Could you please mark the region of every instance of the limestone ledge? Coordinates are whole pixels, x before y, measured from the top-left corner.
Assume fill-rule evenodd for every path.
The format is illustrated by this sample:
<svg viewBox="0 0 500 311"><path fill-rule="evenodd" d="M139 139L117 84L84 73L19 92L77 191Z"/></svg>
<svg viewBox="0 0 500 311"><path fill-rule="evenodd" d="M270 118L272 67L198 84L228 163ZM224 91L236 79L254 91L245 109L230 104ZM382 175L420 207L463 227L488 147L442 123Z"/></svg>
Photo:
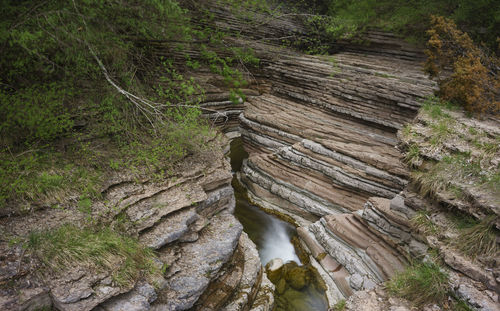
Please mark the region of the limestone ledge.
<svg viewBox="0 0 500 311"><path fill-rule="evenodd" d="M151 180L147 178L132 181L128 175L112 177L102 191L103 200L92 204L92 216L96 219L109 220L108 226L118 226L129 234L138 238L140 243L156 250L159 260L155 263L160 269L164 264L168 267L162 277L148 281L140 279L129 285L120 287L113 283L110 271L95 271L90 267L75 264L59 273L35 273L40 268L33 259L28 261L20 245L10 246L5 242L0 243L3 256L0 262L0 279L2 283L9 282L12 286L0 288L0 310L31 310L44 307L53 306L60 310L186 310L192 308L203 310L217 309L226 305L239 305L242 311L250 308L256 296L261 297L261 306L272 307L272 298L258 293L269 287L263 274L255 246L242 232L242 226L233 215L235 201L233 190L230 184L232 177L229 164L224 157L221 146L228 142L221 141L218 145L199 155L187 158L176 168L177 176L163 181ZM23 236L34 230L47 230L68 222L84 225L87 214L78 211L76 204L73 208L58 210L54 209L38 211L22 217L0 218L0 230L10 236ZM238 291L239 295L225 297L215 309L211 300L201 299L218 284L224 284L226 293Z"/></svg>
<svg viewBox="0 0 500 311"><path fill-rule="evenodd" d="M364 210L351 214L325 216L318 221L307 226L298 228L298 233L312 260L326 272L323 276L333 297L340 297L338 293L349 299L348 310L357 310L354 306L360 306L366 295L382 298L380 307L373 310L385 310L386 307L400 305L392 298L385 298L388 294L380 293L380 289L373 291L376 285L386 280L405 267L408 263L406 258L419 258L427 261L427 251L429 247L438 249L447 267L451 287L459 297L479 310L498 310L498 284L491 270L481 266L479 262L470 261L434 237L423 237L411 228L410 221L416 211L404 202L409 198L415 203L411 193L403 192L391 200L380 198L370 198L365 205ZM408 303L400 304L409 307Z"/></svg>

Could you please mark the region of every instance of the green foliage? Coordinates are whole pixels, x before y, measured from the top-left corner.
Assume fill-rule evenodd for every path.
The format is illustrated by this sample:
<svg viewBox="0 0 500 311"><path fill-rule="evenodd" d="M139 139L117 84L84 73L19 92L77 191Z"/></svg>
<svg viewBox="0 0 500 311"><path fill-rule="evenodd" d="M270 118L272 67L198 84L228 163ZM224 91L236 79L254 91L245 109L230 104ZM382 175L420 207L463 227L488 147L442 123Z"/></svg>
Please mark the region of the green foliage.
<svg viewBox="0 0 500 311"><path fill-rule="evenodd" d="M443 303L448 295L449 287L447 274L441 270L439 266L433 263L418 263L412 265L402 272L394 276L391 280L386 283L386 287L390 293L399 297L407 299L412 302L415 306L420 307L426 304L430 304L434 303L439 304Z"/></svg>
<svg viewBox="0 0 500 311"><path fill-rule="evenodd" d="M240 103L241 100L245 101L245 96L241 90L241 88L245 87L249 84L244 77L242 71L234 66L240 65L246 69L246 66L255 67L259 66L260 60L255 55L254 51L250 48L232 47L228 49L232 54L234 56L228 57L222 57L213 49L202 43L201 48L201 56L212 72L221 75L224 79L226 86L230 88L230 100L235 104Z"/></svg>
<svg viewBox="0 0 500 311"><path fill-rule="evenodd" d="M451 110L453 106L447 102L440 101L439 97L437 97L432 96L425 99L422 106L422 110L425 112L433 119L451 118L449 114L443 111L444 108L450 110Z"/></svg>
<svg viewBox="0 0 500 311"><path fill-rule="evenodd" d="M68 193L76 192L89 197L96 197L98 194L98 187L101 174L97 169L80 166L76 166L71 163L74 158L64 158L59 154L49 150L44 151L40 150L29 150L24 153L16 155L11 154L6 150L0 154L0 208L5 206L8 201L12 201L21 206L30 201L36 201L41 200L48 204L56 204L62 200ZM85 153L80 156L85 157Z"/></svg>
<svg viewBox="0 0 500 311"><path fill-rule="evenodd" d="M201 53L202 59L206 61L211 71L214 73L222 75L227 85L234 89L238 89L247 85L248 82L244 79L242 74L239 70L232 68L231 63L235 60L229 57L223 58L218 55L215 51L209 49L206 45L201 45Z"/></svg>
<svg viewBox="0 0 500 311"><path fill-rule="evenodd" d="M484 41L492 48L496 48L496 38L500 36L500 5L498 1L492 0L483 0L479 1L467 0L452 1L446 0L435 1L423 0L412 1L396 0L362 0L358 1L340 0L325 0L324 2L328 8L328 18L319 18L324 25L325 32L335 38L348 38L369 27L376 27L404 34L409 40L423 42L425 37L425 30L430 27L430 15L441 15L453 18L457 24L470 32L478 42Z"/></svg>
<svg viewBox="0 0 500 311"><path fill-rule="evenodd" d="M250 48L232 47L229 50L233 53L234 57L239 60L244 64L251 66L257 67L260 63L260 59L255 56L255 54L254 50Z"/></svg>
<svg viewBox="0 0 500 311"><path fill-rule="evenodd" d="M0 89L0 125L0 146L8 146L39 141L45 142L52 140L56 137L70 130L73 125L70 115L64 102L74 94L70 87L62 84L51 83L49 84L36 84L25 88L17 92L11 93Z"/></svg>
<svg viewBox="0 0 500 311"><path fill-rule="evenodd" d="M172 164L189 154L196 152L205 145L205 140L211 131L209 127L200 123L198 119L200 111L193 109L171 109L172 118L180 121L166 125L156 131L155 135L150 138L144 139L138 138L120 149L126 154L125 165L129 167L148 167L150 172L160 171L172 167Z"/></svg>
<svg viewBox="0 0 500 311"><path fill-rule="evenodd" d="M108 228L96 229L85 228L81 229L73 225L64 225L58 228L44 232L31 232L25 245L26 249L39 259L46 269L53 273L63 272L77 264L83 264L110 273L115 284L119 286L126 286L137 280L141 275L148 276L159 274L161 269L156 268L153 261L156 257L151 249L141 246L137 240L115 232ZM120 265L118 270L116 264Z"/></svg>
<svg viewBox="0 0 500 311"><path fill-rule="evenodd" d="M110 171L124 169L140 172L141 165L153 170L165 171L181 158L202 149L210 132L208 125L200 120L200 111L197 105L203 96L203 89L192 79L180 75L170 59L158 59L142 41L150 39L190 42L196 34L185 11L174 0L120 1L80 0L72 1L56 0L39 5L31 2L8 1L2 4L4 15L0 27L0 148L0 207L7 205L18 206L24 202L41 200L38 205L53 204L69 193L77 194L84 198L96 198L102 178ZM107 82L91 51L99 57L114 83L143 98L161 103L160 110L153 113L132 103ZM220 71L230 79L238 81L231 86L236 89L243 85L241 75L216 59ZM237 50L239 56L249 63L258 63L247 50ZM195 70L201 65L187 58L186 65ZM87 213L91 207L79 206Z"/></svg>
<svg viewBox="0 0 500 311"><path fill-rule="evenodd" d="M346 300L344 299L342 299L338 301L333 307L333 311L341 311L345 310L346 306Z"/></svg>

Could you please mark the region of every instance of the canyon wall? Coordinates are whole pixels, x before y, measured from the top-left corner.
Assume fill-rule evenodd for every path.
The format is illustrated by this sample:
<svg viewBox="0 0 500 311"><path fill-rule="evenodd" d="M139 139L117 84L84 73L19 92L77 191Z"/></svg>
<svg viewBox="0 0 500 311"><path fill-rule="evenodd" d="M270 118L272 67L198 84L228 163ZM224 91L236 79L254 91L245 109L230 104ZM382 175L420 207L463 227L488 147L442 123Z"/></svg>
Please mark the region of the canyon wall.
<svg viewBox="0 0 500 311"><path fill-rule="evenodd" d="M202 67L196 72L195 79L204 90L204 116L230 138L241 135L249 155L238 176L253 202L294 222L304 249L325 282L330 306L341 299L352 297L351 306L368 296L378 298L377 286L408 265L412 258L425 257L428 247L441 246L433 240L423 237L413 230L409 220L428 203L407 187L410 180L409 170L401 161L396 133L415 117L423 99L433 94L437 86L421 72L422 52L391 34L373 30L366 33L364 44L332 42L333 55L308 55L276 43L284 36L298 40L307 34L302 21L291 16L271 17L256 12L253 20L243 21L222 5L209 4L214 23L222 29L240 34L223 39L228 45L252 48L260 61L259 67L245 72L250 84L241 90L247 97L234 104L223 78ZM25 255L21 245L11 247L5 238L1 242L0 284L10 284L0 288L0 309L5 310L33 310L38 307L52 305L61 310L268 310L272 309L274 288L263 271L255 246L242 231L242 226L233 216L234 200L231 169L224 156L229 141L215 137L210 150L187 158L174 169L176 174L167 180L141 179L117 175L102 192L103 201L92 208L91 218L110 219L109 226L125 226L125 231L158 253L158 267L166 267L163 276L153 282L138 281L121 288L111 282L110 273L92 271L89 267L77 265L59 273L49 275L36 273L39 268ZM451 274L454 289L480 310L497 310L499 277L446 248L445 263L457 270ZM83 224L88 215L79 212L74 198L67 209L44 209L25 216L0 219L0 231L7 236L26 236L30 231L50 229L67 222ZM181 52L171 49L168 42L149 42L155 54L184 59L185 52L193 59L200 59L200 43L194 43Z"/></svg>
<svg viewBox="0 0 500 311"><path fill-rule="evenodd" d="M466 257L440 241L452 236L443 224L443 238L429 237L416 230L412 222L417 214L436 204L433 200L424 199L411 185L410 169L403 163L397 133L413 120L425 99L433 95L438 86L422 72L423 52L391 34L371 29L364 34L363 43L337 42L332 44L333 55L306 55L261 39L276 31L282 36L292 36L299 40L304 33L303 26L281 27L279 18L245 35L255 40L234 39L234 44L252 47L261 60L260 69L252 71L253 87L260 95L249 93L239 116L239 129L249 156L238 176L253 203L295 222L302 243L328 287L327 294L331 305L343 298L353 297L348 304L350 310L360 310L363 298L384 301L367 306L362 310L385 310L396 305L377 285L389 279L416 259L429 260L428 250L437 248L449 272L451 288L458 297L479 310L498 310L498 265L481 263ZM478 194L470 214L480 220L499 205ZM241 25L219 14L219 23L230 29L238 29ZM441 200L450 208L470 212L463 203ZM447 208L440 208L433 216L433 220L442 218ZM433 157L429 150L429 158L439 162L443 155ZM495 130L491 130L487 137L495 137ZM402 303L401 308L411 308L408 304ZM447 149L454 149L451 141Z"/></svg>
<svg viewBox="0 0 500 311"><path fill-rule="evenodd" d="M233 215L235 201L231 182L232 176L229 165L222 152L228 141L217 137L211 144L210 149L194 157L188 157L175 168L176 175L163 181L147 178L139 180L127 175L116 175L102 191L103 200L93 206L91 215L86 215L75 208L41 210L22 217L5 218L1 220L0 229L7 236L25 236L32 231L48 230L64 223L84 225L86 217L107 222L107 226L114 227L118 226L128 234L137 237L140 243L155 250L158 256L156 265L163 270L162 276L150 282L138 280L124 286L119 286L112 281L111 271L95 271L95 267L75 263L57 272L37 273L40 268L25 254L21 245L11 248L2 240L2 249L9 251L2 253L1 281L9 286L0 289L0 309L5 310L33 310L51 305L59 310L222 310L248 310L256 302L254 310L269 310L273 302L272 292L274 288L263 272L255 246L242 231L242 226Z"/></svg>

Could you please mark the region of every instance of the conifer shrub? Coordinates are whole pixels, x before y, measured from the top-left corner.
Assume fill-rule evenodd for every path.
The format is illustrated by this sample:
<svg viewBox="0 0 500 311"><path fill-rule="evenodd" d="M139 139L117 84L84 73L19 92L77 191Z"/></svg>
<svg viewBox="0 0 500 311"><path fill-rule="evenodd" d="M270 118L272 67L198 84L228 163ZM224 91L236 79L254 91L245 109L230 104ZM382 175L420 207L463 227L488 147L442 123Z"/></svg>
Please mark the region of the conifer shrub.
<svg viewBox="0 0 500 311"><path fill-rule="evenodd" d="M437 78L440 88L440 97L464 106L467 111L478 114L487 113L498 113L500 109L500 79L499 75L500 59L484 47L478 47L467 33L461 31L451 19L440 16L431 16L431 28L426 32L429 36L426 53L428 58L425 64L425 69L432 77Z"/></svg>

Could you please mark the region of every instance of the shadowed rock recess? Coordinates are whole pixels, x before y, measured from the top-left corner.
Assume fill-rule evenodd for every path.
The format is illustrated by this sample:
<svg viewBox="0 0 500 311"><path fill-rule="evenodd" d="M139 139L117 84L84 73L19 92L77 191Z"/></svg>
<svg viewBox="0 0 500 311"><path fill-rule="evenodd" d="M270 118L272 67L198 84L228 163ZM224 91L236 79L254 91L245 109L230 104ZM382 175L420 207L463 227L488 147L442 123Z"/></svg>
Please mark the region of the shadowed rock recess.
<svg viewBox="0 0 500 311"><path fill-rule="evenodd" d="M237 176L254 204L294 221L301 244L326 285L329 307L342 299L348 299L349 310L387 310L396 303L378 292L378 285L405 268L413 258L425 255L430 242L412 230L410 220L426 202L409 190L410 172L402 162L396 133L416 116L422 101L436 90L436 86L421 71L422 53L391 34L373 30L365 34L365 44L359 45L342 42L331 46L337 53L330 56L311 56L273 43L274 38L307 36L304 25L294 16L274 18L255 13L255 24L245 24L224 6L206 1L205 6L214 16L212 21L221 29L240 32L241 36L225 37L225 43L232 46L251 47L260 61L259 68L247 72L250 85L242 90L247 100L232 104L222 78L201 67L193 76L205 91L204 107L220 111L203 115L214 122L230 139L240 135L249 156ZM55 275L39 274L20 245L13 248L2 238L0 249L10 251L0 255L0 310L32 310L51 305L59 310L260 310L272 310L274 286L268 279L261 265L256 248L233 215L235 201L231 181L231 168L225 156L230 140L217 136L211 143L211 148L200 155L188 157L175 168L176 177L162 181L151 179L137 180L129 176L116 176L102 192L105 204L94 207L91 214L97 218L106 212L113 225L122 225L144 245L155 250L164 273L153 282L139 281L120 287L111 281L111 274L80 265ZM450 250L446 262L454 270L450 278L458 295L479 310L497 310L499 274L476 267ZM62 210L56 209L40 210L26 216L0 219L0 232L15 236L24 236L34 228L50 229L66 222L83 223L85 215L75 212L76 208ZM178 53L162 42L151 42L150 47L158 55L173 57ZM200 59L198 43L193 43L184 50L193 59ZM123 216L129 221L124 224L117 223ZM399 310L409 310L402 301ZM360 303L364 299L372 299L364 306Z"/></svg>

